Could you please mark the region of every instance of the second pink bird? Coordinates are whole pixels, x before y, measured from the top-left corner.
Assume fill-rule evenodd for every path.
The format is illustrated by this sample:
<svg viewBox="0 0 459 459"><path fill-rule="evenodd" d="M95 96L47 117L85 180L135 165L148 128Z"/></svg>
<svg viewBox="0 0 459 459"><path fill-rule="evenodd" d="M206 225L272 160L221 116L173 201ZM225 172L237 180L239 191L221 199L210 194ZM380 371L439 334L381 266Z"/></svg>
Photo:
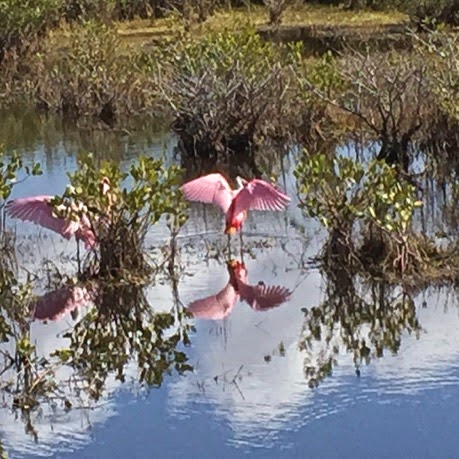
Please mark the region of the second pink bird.
<svg viewBox="0 0 459 459"><path fill-rule="evenodd" d="M193 201L215 204L225 212L225 233L229 234L233 234L240 230L249 210L257 210L261 211L266 210L281 211L287 207L290 201L289 197L264 180L258 179L247 181L237 177L236 180L239 186L237 189L233 190L230 186L225 178L219 173L213 173L198 178L182 185L181 189L186 199Z"/></svg>

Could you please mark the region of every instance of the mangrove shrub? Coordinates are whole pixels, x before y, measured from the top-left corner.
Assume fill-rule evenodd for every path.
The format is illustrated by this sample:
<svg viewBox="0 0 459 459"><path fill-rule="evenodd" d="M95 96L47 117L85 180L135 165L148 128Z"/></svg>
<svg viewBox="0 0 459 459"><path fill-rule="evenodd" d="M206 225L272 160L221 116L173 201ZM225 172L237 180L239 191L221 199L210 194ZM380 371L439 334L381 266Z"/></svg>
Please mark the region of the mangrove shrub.
<svg viewBox="0 0 459 459"><path fill-rule="evenodd" d="M388 166L385 162L374 160L367 164L356 161L348 157L331 157L322 154L303 157L295 171L299 191L300 207L304 208L308 215L318 219L329 232L329 239L325 249L325 259L332 258L352 265L353 260L357 260L355 245L359 233L363 235L365 229L370 232L366 235L372 241L366 243L380 248L383 244L383 256L389 258L395 267L404 271L408 261L413 252L410 248L411 223L415 211L422 203L417 200L415 186L403 179L394 167Z"/></svg>
<svg viewBox="0 0 459 459"><path fill-rule="evenodd" d="M163 97L174 120L172 126L179 136L185 151L190 155L211 156L218 156L230 154L250 154L266 138L275 134L280 135L286 140L285 130L294 125L289 106L289 83L292 79L289 70L289 60L282 50L271 43L263 41L255 31L250 29L244 29L239 31L227 31L210 34L199 40L192 40L186 36L165 52L164 65L169 78L163 79L162 85Z"/></svg>
<svg viewBox="0 0 459 459"><path fill-rule="evenodd" d="M176 165L165 167L161 160L145 157L141 157L129 168L128 172L122 172L114 162L103 162L100 167L95 165L91 154L80 159L78 171L69 174L70 184L63 195L56 197L53 201L55 212L62 217L73 219L87 218L98 243L97 250L90 253L89 266L89 274L103 276L123 276L134 280L150 271L144 244L148 231L163 217L167 220L172 231L184 224L186 217L184 211L185 207L179 187L180 171Z"/></svg>
<svg viewBox="0 0 459 459"><path fill-rule="evenodd" d="M65 117L87 117L100 119L109 125L113 125L121 116L146 110L153 104L156 86L151 75L147 78L146 73L152 71L152 60L146 61L136 53L132 56L121 56L119 52L120 42L115 30L97 21L88 21L84 26L73 29L70 35L68 49L63 57L51 52L40 53L33 65L33 73L31 77L34 82L32 90L40 106L61 112Z"/></svg>

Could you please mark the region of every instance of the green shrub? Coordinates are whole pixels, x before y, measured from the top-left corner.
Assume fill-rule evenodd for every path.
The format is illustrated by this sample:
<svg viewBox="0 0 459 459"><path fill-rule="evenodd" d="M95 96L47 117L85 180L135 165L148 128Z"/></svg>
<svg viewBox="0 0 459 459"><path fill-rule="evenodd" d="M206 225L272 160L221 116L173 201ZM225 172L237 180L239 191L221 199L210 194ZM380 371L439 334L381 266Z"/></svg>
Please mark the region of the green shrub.
<svg viewBox="0 0 459 459"><path fill-rule="evenodd" d="M59 18L59 10L63 0L0 0L0 56L3 57L4 51L11 47L27 48L29 42L42 33Z"/></svg>
<svg viewBox="0 0 459 459"><path fill-rule="evenodd" d="M63 56L44 52L38 55L31 73L34 81L31 88L33 95L41 105L61 113L66 117L97 117L112 126L121 116L144 110L148 110L154 102L155 84L147 76L154 67L155 61L146 59L144 55L121 56L119 52L120 43L115 30L97 21L88 21L81 27L77 27L72 31L68 48Z"/></svg>
<svg viewBox="0 0 459 459"><path fill-rule="evenodd" d="M290 105L293 76L289 71L290 60L282 49L271 43L263 41L255 31L250 29L244 29L235 32L227 31L212 33L197 41L193 41L186 36L165 53L162 59L168 78L163 79L161 83L165 101L174 119L174 129L179 133L188 153L210 156L231 152L236 153L248 153L259 142L271 135L285 141L288 134L285 129L289 129L294 123L289 120L292 114Z"/></svg>

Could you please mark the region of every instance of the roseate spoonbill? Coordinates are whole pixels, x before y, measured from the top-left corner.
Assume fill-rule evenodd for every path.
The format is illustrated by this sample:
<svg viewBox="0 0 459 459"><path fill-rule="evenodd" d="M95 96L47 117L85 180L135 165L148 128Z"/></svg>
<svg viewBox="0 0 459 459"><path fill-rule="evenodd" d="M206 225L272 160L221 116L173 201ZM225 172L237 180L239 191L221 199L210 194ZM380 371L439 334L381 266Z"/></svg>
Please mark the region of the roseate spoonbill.
<svg viewBox="0 0 459 459"><path fill-rule="evenodd" d="M79 265L79 240L83 241L87 249L93 249L98 241L93 231L91 223L88 217L84 213L79 220L75 221L53 215L53 208L51 204L53 196L47 195L41 195L11 200L6 203L5 208L6 212L10 217L17 218L23 221L29 221L60 234L63 237L68 240L75 236L77 243L77 256ZM110 189L110 183L108 177L102 177L100 184L100 192L104 195L108 193Z"/></svg>
<svg viewBox="0 0 459 459"><path fill-rule="evenodd" d="M200 299L194 301L188 305L188 310L192 313L194 317L216 320L223 319L228 316L239 299L245 301L253 310L262 311L277 307L290 299L291 293L286 287L280 286L267 286L262 283L255 285L248 284L248 272L244 264L236 260L232 260L227 263L230 278L227 284L221 291L216 294Z"/></svg>
<svg viewBox="0 0 459 459"><path fill-rule="evenodd" d="M239 188L233 190L225 178L219 173L211 173L188 182L180 187L186 199L193 201L215 204L225 212L225 233L230 235L240 231L243 223L249 210L274 210L278 211L283 210L287 207L290 201L289 197L264 180L258 179L247 181L239 177L235 178Z"/></svg>
<svg viewBox="0 0 459 459"><path fill-rule="evenodd" d="M59 217L53 215L53 208L51 204L53 196L45 195L15 199L8 202L5 207L7 215L13 218L17 218L23 221L29 221L36 224L51 230L59 234L66 239L70 239L73 237L84 242L86 248L93 248L96 243L96 238L91 226L89 219L84 215L77 221Z"/></svg>

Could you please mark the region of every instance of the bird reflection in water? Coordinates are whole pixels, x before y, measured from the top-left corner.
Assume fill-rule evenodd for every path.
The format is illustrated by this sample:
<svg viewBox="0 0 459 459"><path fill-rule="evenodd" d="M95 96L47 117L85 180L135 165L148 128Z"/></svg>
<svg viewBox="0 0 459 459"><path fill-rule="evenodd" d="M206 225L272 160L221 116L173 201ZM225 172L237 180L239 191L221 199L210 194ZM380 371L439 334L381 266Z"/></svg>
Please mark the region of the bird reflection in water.
<svg viewBox="0 0 459 459"><path fill-rule="evenodd" d="M78 316L78 309L95 300L95 291L93 287L82 285L76 285L66 286L53 291L48 292L37 299L32 306L32 314L34 319L43 321L47 320L56 321L63 317L69 311L74 321Z"/></svg>
<svg viewBox="0 0 459 459"><path fill-rule="evenodd" d="M219 292L213 295L191 302L188 306L188 310L197 318L217 320L223 319L229 315L237 302L241 300L248 304L252 309L259 311L265 311L277 307L290 300L292 293L289 289L283 286L268 286L261 282L254 285L248 284L248 271L246 267L243 263L236 260L230 260L227 264L229 275L229 280L226 286Z"/></svg>

